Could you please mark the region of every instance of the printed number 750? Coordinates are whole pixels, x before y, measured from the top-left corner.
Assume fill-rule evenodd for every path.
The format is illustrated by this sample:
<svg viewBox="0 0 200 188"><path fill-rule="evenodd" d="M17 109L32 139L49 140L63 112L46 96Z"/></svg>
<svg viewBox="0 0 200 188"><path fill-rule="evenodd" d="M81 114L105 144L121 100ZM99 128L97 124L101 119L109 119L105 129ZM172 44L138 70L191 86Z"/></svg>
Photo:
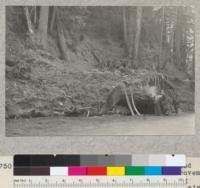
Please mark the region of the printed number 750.
<svg viewBox="0 0 200 188"><path fill-rule="evenodd" d="M10 163L0 163L0 169L12 169L12 164Z"/></svg>

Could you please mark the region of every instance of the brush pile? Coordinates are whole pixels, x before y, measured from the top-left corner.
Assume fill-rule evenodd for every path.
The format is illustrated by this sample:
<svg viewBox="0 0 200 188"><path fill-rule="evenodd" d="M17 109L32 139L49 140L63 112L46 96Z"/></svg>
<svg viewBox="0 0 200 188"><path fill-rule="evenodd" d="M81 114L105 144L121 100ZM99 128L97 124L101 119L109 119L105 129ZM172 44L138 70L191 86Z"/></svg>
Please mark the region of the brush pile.
<svg viewBox="0 0 200 188"><path fill-rule="evenodd" d="M93 68L91 71L83 71L65 70L64 62L58 59L54 58L49 54L38 51L36 53L30 50L30 54L22 59L15 62L13 59L7 59L6 64L6 75L7 79L6 86L6 114L7 118L26 117L42 117L63 115L64 116L88 116L101 115L110 111L113 113L124 113L114 111L114 106L118 106L118 103L123 102L124 97L124 93L116 89L120 85L125 85L126 89L131 88L136 106L142 112L141 108L145 110L145 101L152 102L155 94L149 90L150 86L154 86L161 91L164 90L165 96L165 100L162 100L163 104L161 105L164 110L163 114L172 114L175 110L174 101L178 102L184 99L192 105L192 98L191 93L182 92L180 82L178 87L175 86L166 75L145 70L131 71L128 74L123 72L117 71L112 72L107 70L103 72ZM118 100L112 97L117 94L118 96ZM128 94L130 99L131 99L130 94ZM113 100L112 104L109 103Z"/></svg>

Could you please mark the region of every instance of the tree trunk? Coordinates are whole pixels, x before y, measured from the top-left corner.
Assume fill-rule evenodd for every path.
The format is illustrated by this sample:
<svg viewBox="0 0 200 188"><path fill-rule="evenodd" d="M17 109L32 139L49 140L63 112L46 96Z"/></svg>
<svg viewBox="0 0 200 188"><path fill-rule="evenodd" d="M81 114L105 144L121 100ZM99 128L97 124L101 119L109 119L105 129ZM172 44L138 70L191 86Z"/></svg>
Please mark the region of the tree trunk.
<svg viewBox="0 0 200 188"><path fill-rule="evenodd" d="M36 26L37 20L37 7L35 5L34 10L34 23Z"/></svg>
<svg viewBox="0 0 200 188"><path fill-rule="evenodd" d="M187 35L186 30L187 29L183 28L183 36L181 44L181 67L185 70L186 70L187 58Z"/></svg>
<svg viewBox="0 0 200 188"><path fill-rule="evenodd" d="M127 28L127 24L128 26L127 21L127 12L126 7L123 7L123 24L124 38L124 45L125 43L124 47L125 55L129 54L128 53L128 34L127 31L128 33Z"/></svg>
<svg viewBox="0 0 200 188"><path fill-rule="evenodd" d="M192 74L193 72L192 77L193 82L195 79L195 50L193 48L192 59Z"/></svg>
<svg viewBox="0 0 200 188"><path fill-rule="evenodd" d="M53 7L52 10L52 14L50 26L50 33L54 32L53 31L55 20L56 11L56 7Z"/></svg>
<svg viewBox="0 0 200 188"><path fill-rule="evenodd" d="M134 62L132 63L132 67L138 68L138 54L140 39L141 28L142 18L142 7L137 7L137 11L136 22L136 29L135 42L134 57Z"/></svg>
<svg viewBox="0 0 200 188"><path fill-rule="evenodd" d="M135 18L134 9L131 7L129 7L128 10L128 30L127 28L128 35L127 44L128 48L127 46L128 50L128 56L129 60L128 64L132 66L133 68L133 54L134 38L134 26Z"/></svg>
<svg viewBox="0 0 200 188"><path fill-rule="evenodd" d="M65 36L62 24L60 20L60 17L58 12L57 10L56 17L56 24L57 28L58 40L59 47L61 54L61 58L65 60L69 63L70 63L70 57L68 53L68 49L66 43Z"/></svg>
<svg viewBox="0 0 200 188"><path fill-rule="evenodd" d="M176 13L177 11L176 25L174 38L174 42L175 46L174 45L175 51L175 62L178 67L181 68L181 49L182 33L182 11L180 7L178 7Z"/></svg>
<svg viewBox="0 0 200 188"><path fill-rule="evenodd" d="M27 23L28 30L30 34L33 34L34 33L31 20L29 12L28 7L24 7L25 15Z"/></svg>
<svg viewBox="0 0 200 188"><path fill-rule="evenodd" d="M162 20L161 29L160 38L160 42L159 57L159 61L157 66L157 70L160 71L160 67L162 67L163 61L162 63L163 57L162 58L163 50L163 38L164 26L165 22L164 24L165 20L165 9L166 8L162 7Z"/></svg>
<svg viewBox="0 0 200 188"><path fill-rule="evenodd" d="M41 41L39 41L45 49L47 46L47 39L48 27L48 23L49 7L47 6L41 6L40 11L39 25L38 29L39 33L39 40Z"/></svg>

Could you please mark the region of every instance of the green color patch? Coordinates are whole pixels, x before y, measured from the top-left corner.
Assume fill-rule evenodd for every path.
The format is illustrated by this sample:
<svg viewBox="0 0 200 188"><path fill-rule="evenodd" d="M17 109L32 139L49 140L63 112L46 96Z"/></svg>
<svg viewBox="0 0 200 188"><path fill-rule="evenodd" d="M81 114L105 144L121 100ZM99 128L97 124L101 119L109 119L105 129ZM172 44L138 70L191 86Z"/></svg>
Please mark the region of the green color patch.
<svg viewBox="0 0 200 188"><path fill-rule="evenodd" d="M144 167L136 167L128 166L126 167L125 168L125 175L144 175L145 174Z"/></svg>

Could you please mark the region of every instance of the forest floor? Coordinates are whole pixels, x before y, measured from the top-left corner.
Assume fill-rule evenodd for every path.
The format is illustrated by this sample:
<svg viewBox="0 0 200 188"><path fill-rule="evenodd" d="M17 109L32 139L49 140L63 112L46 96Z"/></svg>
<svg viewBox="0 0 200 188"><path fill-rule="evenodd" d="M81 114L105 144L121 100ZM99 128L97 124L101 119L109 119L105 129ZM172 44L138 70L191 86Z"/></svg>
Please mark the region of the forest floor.
<svg viewBox="0 0 200 188"><path fill-rule="evenodd" d="M106 116L95 116L87 118L85 117L54 117L40 118L22 119L18 119L6 120L6 136L12 137L25 136L64 136L71 135L69 136L82 135L191 135L195 134L195 117L193 113L189 114L184 113L176 116L145 116L137 117L114 115Z"/></svg>
<svg viewBox="0 0 200 188"><path fill-rule="evenodd" d="M173 82L181 95L181 100L187 101L181 109L185 114L179 114L176 116L147 116L137 117L125 116L117 114L107 115L102 115L101 110L110 92L123 81L130 82L130 81L141 82L155 76L156 73L146 67L136 70L123 67L127 60L123 58L123 49L117 44L107 41L101 42L87 38L79 45L78 44L76 53L70 52L71 58L71 62L66 62L60 59L58 54L51 53L55 48L50 45L53 49L48 52L31 46L27 46L27 41L21 42L24 41L12 32L7 34L6 55L6 136L55 136L78 135L178 135L193 135L195 130L194 116L193 112L194 102L194 98L190 83L183 82ZM166 64L167 68L164 73L174 80L185 80L185 76L173 66ZM88 113L88 109L90 117L86 117Z"/></svg>
<svg viewBox="0 0 200 188"><path fill-rule="evenodd" d="M102 107L105 103L108 96L112 89L124 82L129 83L137 83L150 82L150 80L155 79L156 74L154 71L143 68L136 70L122 66L127 61L122 59L122 49L119 45L112 42L105 42L94 40L87 38L77 47L77 53L70 52L71 56L71 63L66 62L58 58L54 54L40 49L36 49L32 47L23 48L22 39L12 32L8 32L7 37L6 76L6 118L18 118L23 117L27 118L36 117L51 117L55 115L68 116L77 116L84 115L89 112L90 116L100 115ZM184 112L192 112L194 104L193 99L194 98L190 83L184 82L185 78L181 71L176 70L172 75L170 75L176 67L169 67L167 73L172 80L181 96L179 97L183 101L187 101L181 109ZM176 80L182 80L183 82L176 83Z"/></svg>

